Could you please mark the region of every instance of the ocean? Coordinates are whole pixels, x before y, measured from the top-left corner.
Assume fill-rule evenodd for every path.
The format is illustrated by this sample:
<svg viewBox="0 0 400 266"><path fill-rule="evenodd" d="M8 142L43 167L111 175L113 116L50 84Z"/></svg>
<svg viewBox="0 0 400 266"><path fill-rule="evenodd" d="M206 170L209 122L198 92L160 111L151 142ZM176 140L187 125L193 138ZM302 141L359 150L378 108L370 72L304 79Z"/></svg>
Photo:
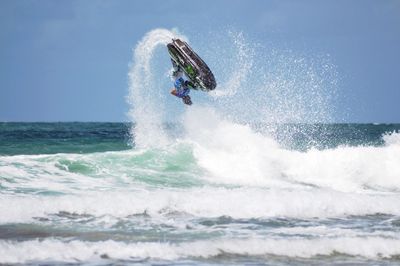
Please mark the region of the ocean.
<svg viewBox="0 0 400 266"><path fill-rule="evenodd" d="M196 112L203 109L192 106L186 124L164 124L163 130L171 139L164 147L138 148L131 133L135 124L123 123L0 123L0 263L10 265L111 265L169 265L241 265L245 264L276 265L366 265L391 265L400 263L400 133L400 124L237 124L209 115L200 133L191 117L196 117Z"/></svg>
<svg viewBox="0 0 400 266"><path fill-rule="evenodd" d="M225 31L212 37L192 36L190 44L209 65L219 84L213 92L191 92L194 105L187 107L169 93L171 63L165 46L173 38L189 39L175 30L153 29L136 44L128 74L128 104L127 123L0 123L0 264L11 265L300 265L400 265L400 124L338 124L333 121L346 121L347 110L338 90L340 77L332 60L325 55L299 54L276 47L263 47L239 32Z"/></svg>

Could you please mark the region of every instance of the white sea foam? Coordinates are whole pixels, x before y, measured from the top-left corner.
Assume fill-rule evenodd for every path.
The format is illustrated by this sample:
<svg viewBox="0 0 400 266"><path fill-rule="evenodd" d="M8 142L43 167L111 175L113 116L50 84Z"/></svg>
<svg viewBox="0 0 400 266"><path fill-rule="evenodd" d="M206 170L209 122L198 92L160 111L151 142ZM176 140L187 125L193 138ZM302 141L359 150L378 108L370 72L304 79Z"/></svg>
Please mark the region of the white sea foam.
<svg viewBox="0 0 400 266"><path fill-rule="evenodd" d="M61 212L93 215L97 217L104 215L123 217L146 212L154 217L160 217L169 212L185 213L198 217L211 217L230 216L236 218L275 217L331 217L382 213L400 215L400 147L396 141L386 141L386 145L381 147L366 146L354 147L341 147L323 150L313 149L303 152L282 149L271 137L254 132L249 126L236 124L220 118L214 110L193 107L187 113L184 119L186 134L181 142L154 153L153 166L147 158L140 166L134 160L136 156L141 156L145 150L88 154L25 155L0 157L0 178L4 178L1 186L6 189L0 196L0 222L31 222L36 217L43 217ZM168 165L162 156L176 152L176 145L185 145L192 148L196 166L201 169L195 178L208 181L205 186L188 188L160 187L147 188L147 183L135 182L135 178L145 174L150 179L163 175ZM71 167L76 163L89 167L92 172L74 172ZM49 190L63 194L59 196L44 196L35 193ZM224 184L229 186L220 188L214 184ZM174 176L180 173L170 172Z"/></svg>
<svg viewBox="0 0 400 266"><path fill-rule="evenodd" d="M29 155L7 156L0 156L0 178L4 178L9 182L2 182L3 189L11 190L15 192L19 191L23 194L28 193L32 190L32 194L36 193L49 191L61 193L72 194L76 192L108 188L112 184L117 181L109 172L111 169L107 168L107 162L113 161L113 152L108 153L103 153L80 155L82 154L66 154L44 155ZM90 176L78 172L74 173L73 164L92 168L92 172ZM120 163L123 162L124 151L117 157L120 158ZM102 176L102 179L94 178L97 176ZM134 151L129 154L134 154Z"/></svg>
<svg viewBox="0 0 400 266"><path fill-rule="evenodd" d="M364 146L356 147L340 147L323 150L312 149L305 152L281 149L276 141L269 136L262 135L251 130L249 126L236 124L220 117L213 109L197 107L192 107L186 114L184 118L188 141L193 143L194 153L199 165L209 172L208 180L218 183L258 186L259 185L272 187L299 184L321 187L347 192L361 192L369 189L376 190L400 191L400 148L397 141L397 134L384 137L387 145L383 147Z"/></svg>
<svg viewBox="0 0 400 266"><path fill-rule="evenodd" d="M373 237L344 237L342 238L327 238L305 239L298 238L290 239L230 239L208 240L175 244L169 243L140 242L136 243L127 243L111 241L97 242L85 242L77 240L66 242L54 239L49 239L42 241L25 241L21 242L9 241L0 241L0 263L23 263L31 261L60 261L67 262L86 261L98 261L102 256L112 259L159 259L166 260L208 258L226 254L232 254L246 256L265 256L272 255L303 258L310 258L320 255L327 256L338 253L372 259L388 258L400 255L400 239Z"/></svg>
<svg viewBox="0 0 400 266"><path fill-rule="evenodd" d="M385 195L347 193L324 190L311 189L307 190L293 190L273 189L267 190L259 188L238 188L234 189L203 187L205 188L181 189L169 189L117 191L92 192L88 191L84 194L49 197L30 195L25 196L5 195L0 195L0 223L31 222L35 221L35 217L45 217L62 212L90 215L97 217L107 215L117 218L124 218L130 215L146 213L154 218L167 219L169 213L184 213L190 216L213 218L223 216L229 216L235 218L287 217L300 218L327 217L341 217L349 215L364 215L382 213L400 215L400 195L389 194Z"/></svg>
<svg viewBox="0 0 400 266"><path fill-rule="evenodd" d="M385 144L389 146L392 145L400 145L400 132L392 132L388 134L385 134L383 137Z"/></svg>
<svg viewBox="0 0 400 266"><path fill-rule="evenodd" d="M386 145L381 147L366 146L354 147L341 147L323 150L313 149L303 152L282 149L271 137L254 132L249 126L236 124L220 118L215 111L203 108L192 107L187 113L184 119L186 134L181 142L154 153L151 158L138 165L134 159L146 150L87 154L25 155L0 157L0 176L4 193L0 195L0 222L31 222L36 217L43 217L61 212L122 217L146 212L156 218L170 212L186 213L198 217L211 217L230 216L236 218L271 217L331 217L382 213L400 215L400 148L396 141L386 141ZM194 174L196 179L208 181L203 187L179 188L159 186L148 189L146 182L135 181L138 176L145 175L151 180L163 175L168 164L162 156L175 153L180 144L192 149L196 167L203 170ZM74 163L89 167L91 172L73 172ZM59 196L43 196L37 192L48 191L63 193ZM214 184L224 184L229 186L220 188ZM189 175L183 175L182 183ZM171 171L170 175L180 174Z"/></svg>
<svg viewBox="0 0 400 266"><path fill-rule="evenodd" d="M399 234L397 233L399 232L386 230L388 228L382 228L382 230L373 227L374 225L378 227L380 226L376 223L372 221L369 225L367 230L362 230L366 228L348 228L338 225L330 226L332 225L306 226L287 227L267 228L268 232L280 235L284 235L289 237L293 236L297 237L306 235L309 239L310 237L317 238L321 236L328 238L348 238L369 237L373 237L398 238ZM349 223L349 219L345 221Z"/></svg>

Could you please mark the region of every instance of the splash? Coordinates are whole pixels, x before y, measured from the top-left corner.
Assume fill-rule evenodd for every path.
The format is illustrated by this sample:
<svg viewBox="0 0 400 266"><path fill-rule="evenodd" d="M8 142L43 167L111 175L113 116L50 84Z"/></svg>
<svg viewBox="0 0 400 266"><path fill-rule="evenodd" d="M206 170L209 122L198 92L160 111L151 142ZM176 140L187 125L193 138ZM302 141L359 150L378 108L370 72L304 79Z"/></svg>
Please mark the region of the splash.
<svg viewBox="0 0 400 266"><path fill-rule="evenodd" d="M287 132L280 130L279 126L286 123L328 123L334 121L335 117L334 101L336 97L337 75L336 69L330 60L329 56L310 56L298 54L291 51L283 50L268 44L262 45L253 41L242 32L228 31L228 34L219 34L214 38L202 38L198 40L194 39L191 45L198 52L211 68L216 76L218 85L216 90L207 94L203 92L193 92L192 97L195 105L212 105L214 110L221 116L233 122L242 124L251 123L263 123L267 132L275 138L290 145L294 134L299 132ZM136 147L142 148L155 147L163 147L170 142L163 127L164 122L175 122L180 113L186 112L186 108L170 104L177 101L169 101L165 98L167 94L165 82L169 81L166 70L170 68L167 54L159 63L166 63L161 67L155 66L158 47L162 47L174 37L185 38L174 31L163 29L156 29L147 33L135 48L133 64L129 74L130 82L130 90L128 101L131 106L129 115L135 126L132 130L132 134ZM300 125L297 130L304 131Z"/></svg>
<svg viewBox="0 0 400 266"><path fill-rule="evenodd" d="M176 31L172 31L165 29L156 29L147 33L134 49L133 63L129 73L129 89L128 102L131 107L128 114L130 118L135 124L131 131L136 147L141 148L156 147L163 146L168 143L163 127L162 117L164 105L160 99L163 97L157 97L157 91L159 88L154 80L154 70L151 65L155 52L158 47L163 47L174 38L183 38Z"/></svg>
<svg viewBox="0 0 400 266"><path fill-rule="evenodd" d="M400 176L400 151L398 143L398 134L385 135L386 146L382 147L366 146L351 147L341 146L331 149L321 150L313 149L303 152L285 149L275 140L270 136L256 132L249 126L231 122L223 118L211 108L204 108L194 107L183 117L188 141L192 143L194 148L194 156L200 166L208 172L203 178L211 182L234 185L255 186L284 189L312 188L331 189L343 192L388 191L400 191L400 180L396 177Z"/></svg>
<svg viewBox="0 0 400 266"><path fill-rule="evenodd" d="M222 118L238 124L263 124L263 130L281 142L285 142L288 147L292 146L295 134L312 134L317 127L302 127L301 124L329 123L340 120L335 108L338 97L338 73L335 65L329 55L297 52L282 48L270 42L261 44L244 33L233 30L228 30L223 33L217 33L204 40L191 38L195 49L202 56L213 71L216 77L218 85L215 91L209 93L204 104L196 96L192 98L196 104L211 106ZM283 124L298 124L297 131L284 130ZM311 147L314 143L309 143L306 147Z"/></svg>
<svg viewBox="0 0 400 266"><path fill-rule="evenodd" d="M246 41L243 33L241 32L229 31L228 34L231 40L234 47L233 51L234 51L233 59L234 61L234 69L226 76L228 76L227 80L224 80L222 84L218 86L216 90L210 93L214 97L232 96L236 94L246 80L247 77L250 73L253 63L254 51L252 47ZM224 66L221 67L224 68Z"/></svg>

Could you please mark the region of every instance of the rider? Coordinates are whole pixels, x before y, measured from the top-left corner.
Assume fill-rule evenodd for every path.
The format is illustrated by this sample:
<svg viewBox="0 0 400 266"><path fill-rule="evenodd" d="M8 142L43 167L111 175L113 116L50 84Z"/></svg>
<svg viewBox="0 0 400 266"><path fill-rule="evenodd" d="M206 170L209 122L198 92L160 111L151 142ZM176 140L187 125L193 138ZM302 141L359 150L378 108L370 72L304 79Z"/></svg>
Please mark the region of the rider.
<svg viewBox="0 0 400 266"><path fill-rule="evenodd" d="M175 96L182 99L185 104L189 105L193 104L189 95L190 91L190 87L195 89L195 85L190 81L183 78L183 72L179 66L172 60L171 59L173 66L174 70L172 74L172 75L174 79L174 87L171 91L170 93Z"/></svg>

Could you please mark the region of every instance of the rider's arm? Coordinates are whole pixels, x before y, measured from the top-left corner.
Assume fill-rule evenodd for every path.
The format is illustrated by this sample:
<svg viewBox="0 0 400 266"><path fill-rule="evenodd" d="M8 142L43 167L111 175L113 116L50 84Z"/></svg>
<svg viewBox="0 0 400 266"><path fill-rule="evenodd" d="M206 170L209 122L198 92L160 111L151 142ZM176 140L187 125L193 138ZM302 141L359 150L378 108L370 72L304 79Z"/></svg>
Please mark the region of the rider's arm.
<svg viewBox="0 0 400 266"><path fill-rule="evenodd" d="M196 85L192 82L188 80L186 80L184 84L185 84L186 87L192 88L196 88Z"/></svg>
<svg viewBox="0 0 400 266"><path fill-rule="evenodd" d="M171 58L171 62L173 66L175 72L176 71L181 71L181 69L179 65L173 60Z"/></svg>

